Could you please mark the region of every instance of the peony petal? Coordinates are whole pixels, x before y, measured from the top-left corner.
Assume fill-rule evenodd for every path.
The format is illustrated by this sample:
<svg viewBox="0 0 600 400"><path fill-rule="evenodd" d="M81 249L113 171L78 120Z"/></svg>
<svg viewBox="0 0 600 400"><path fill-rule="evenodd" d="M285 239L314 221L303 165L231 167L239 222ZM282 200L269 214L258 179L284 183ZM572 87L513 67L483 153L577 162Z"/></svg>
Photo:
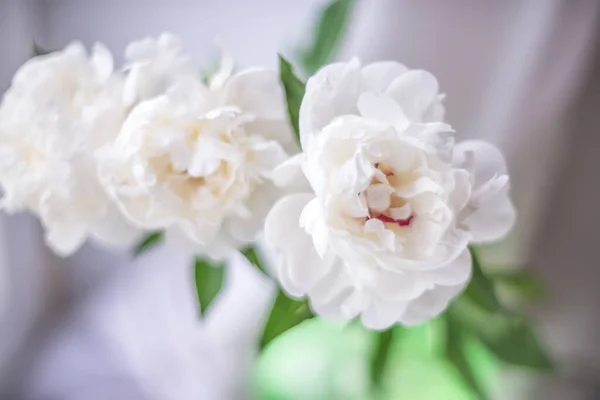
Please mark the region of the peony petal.
<svg viewBox="0 0 600 400"><path fill-rule="evenodd" d="M308 293L310 300L311 307L317 314L327 318L338 319L350 319L357 315L362 306L361 300L352 284L351 279L342 260L338 258L335 258L326 274L321 279Z"/></svg>
<svg viewBox="0 0 600 400"><path fill-rule="evenodd" d="M273 247L285 251L291 248L291 243L288 236L291 233L298 231L303 231L300 225L300 216L305 206L314 198L314 194L306 193L300 193L286 196L279 200L273 207L267 216L264 230L266 242Z"/></svg>
<svg viewBox="0 0 600 400"><path fill-rule="evenodd" d="M399 220L405 220L407 219L411 216L412 212L411 205L408 203L404 205L404 206L396 208L390 208L389 211L390 216L394 219Z"/></svg>
<svg viewBox="0 0 600 400"><path fill-rule="evenodd" d="M243 243L249 243L255 240L263 227L264 221L272 206L278 199L281 194L280 190L272 184L268 182L264 182L259 189L255 190L247 200L245 204L251 214L249 218L244 218L236 217L230 218L224 223L232 236Z"/></svg>
<svg viewBox="0 0 600 400"><path fill-rule="evenodd" d="M368 118L387 123L392 126L396 126L403 127L407 125L407 121L400 106L389 96L385 94L377 94L373 92L365 92L359 96L357 104L358 109L362 117Z"/></svg>
<svg viewBox="0 0 600 400"><path fill-rule="evenodd" d="M274 169L282 163L286 161L289 157L281 145L275 141L267 141L261 140L250 144L250 150L252 153L253 159L252 168L256 168L256 172L262 176L269 177Z"/></svg>
<svg viewBox="0 0 600 400"><path fill-rule="evenodd" d="M396 194L400 197L408 198L416 196L425 193L429 192L437 194L443 194L444 190L439 184L429 177L423 176L401 187L396 190Z"/></svg>
<svg viewBox="0 0 600 400"><path fill-rule="evenodd" d="M297 298L301 298L305 296L305 291L301 288L296 285L293 279L290 274L292 269L290 265L288 254L280 253L276 259L277 260L275 266L274 265L275 272L274 276L276 276L283 290L288 294L293 297Z"/></svg>
<svg viewBox="0 0 600 400"><path fill-rule="evenodd" d="M407 271L401 271L397 272L384 269L379 269L378 274L373 289L381 298L392 301L407 301L416 299L424 293L430 284L419 272Z"/></svg>
<svg viewBox="0 0 600 400"><path fill-rule="evenodd" d="M382 243L384 248L388 249L393 252L396 246L396 237L393 231L386 228L385 224L380 220L375 218L371 218L366 221L364 225L364 233L375 233L380 242Z"/></svg>
<svg viewBox="0 0 600 400"><path fill-rule="evenodd" d="M514 225L516 218L516 212L509 196L509 187L507 184L503 189L494 195L494 196L478 206L470 215L459 221L467 227L472 236L473 243L479 243L491 241L499 239L506 235Z"/></svg>
<svg viewBox="0 0 600 400"><path fill-rule="evenodd" d="M106 46L100 43L96 43L93 49L91 58L91 62L96 71L100 81L104 81L108 79L111 75L113 71L113 59L112 55Z"/></svg>
<svg viewBox="0 0 600 400"><path fill-rule="evenodd" d="M307 81L306 92L301 105L299 121L302 147L306 148L305 142L309 136L315 134L339 115L356 114L356 105L361 87L360 64L356 58L347 63L336 63L330 64L321 69Z"/></svg>
<svg viewBox="0 0 600 400"><path fill-rule="evenodd" d="M379 93L384 92L395 79L408 71L408 68L402 64L392 61L386 61L382 62L378 62L372 63L363 67L361 72L364 84L367 89Z"/></svg>
<svg viewBox="0 0 600 400"><path fill-rule="evenodd" d="M270 177L276 185L281 187L290 185L299 180L306 180L302 172L301 166L305 159L305 155L301 153L289 158L285 161L274 168ZM306 183L308 187L308 182L306 182Z"/></svg>
<svg viewBox="0 0 600 400"><path fill-rule="evenodd" d="M407 302L392 302L383 300L373 295L369 298L369 303L368 305L361 315L361 320L366 328L376 330L384 330L395 324L400 316L404 313L407 306Z"/></svg>
<svg viewBox="0 0 600 400"><path fill-rule="evenodd" d="M293 239L292 249L290 249L286 255L288 263L287 268L289 269L288 276L293 287L300 289L303 295L307 293L317 284L318 284L331 268L333 261L333 256L322 258L317 252L310 235L302 231L297 233ZM282 286L285 288L287 282L282 282Z"/></svg>
<svg viewBox="0 0 600 400"><path fill-rule="evenodd" d="M285 120L287 117L286 111L284 107L285 103L283 90L279 82L277 75L274 71L264 69L250 69L242 72L233 76L226 84L224 90L226 104L237 106L245 112L254 114L256 117L269 120Z"/></svg>
<svg viewBox="0 0 600 400"><path fill-rule="evenodd" d="M471 188L470 175L465 169L453 170L454 186L450 194L449 201L450 205L457 215L467 204L471 195Z"/></svg>
<svg viewBox="0 0 600 400"><path fill-rule="evenodd" d="M217 39L216 44L219 48L221 52L221 58L218 70L210 77L210 86L211 90L218 90L222 88L230 77L234 70L235 64L232 54L230 52L221 41Z"/></svg>
<svg viewBox="0 0 600 400"><path fill-rule="evenodd" d="M427 291L417 299L409 303L404 313L400 316L399 321L403 324L409 326L421 324L437 316L446 309L450 301L461 292L465 285L458 285L454 286L439 286Z"/></svg>
<svg viewBox="0 0 600 400"><path fill-rule="evenodd" d="M244 125L246 132L250 135L259 135L263 138L269 140L274 140L280 143L288 154L296 154L300 152L299 146L292 132L291 127L287 119L276 121L278 120L256 120L248 122Z"/></svg>
<svg viewBox="0 0 600 400"><path fill-rule="evenodd" d="M470 140L458 143L455 147L453 164L460 168L471 169L473 174L473 185L475 189L496 176L505 175L507 171L506 163L502 154L497 148L488 142L477 140Z"/></svg>
<svg viewBox="0 0 600 400"><path fill-rule="evenodd" d="M340 196L344 199L343 205L347 213L354 217L363 217L368 215L368 208L364 201L358 195L370 184L372 177L372 167L370 161L365 158L363 154L359 153L344 163L337 169L331 173L330 182L330 189L335 195Z"/></svg>
<svg viewBox="0 0 600 400"><path fill-rule="evenodd" d="M403 111L406 117L413 122L434 122L424 120L424 115L428 112L432 105L437 100L438 92L438 83L435 77L431 73L421 70L412 70L403 74L392 82L388 88L387 92L397 103Z"/></svg>
<svg viewBox="0 0 600 400"><path fill-rule="evenodd" d="M108 246L126 248L131 246L142 237L144 231L133 226L119 211L116 206L111 204L108 209L105 215L93 225L90 233L93 238L104 245Z"/></svg>
<svg viewBox="0 0 600 400"><path fill-rule="evenodd" d="M366 193L366 199L368 206L372 211L381 212L387 210L390 206L391 201L390 196L395 191L392 187L386 184L372 184L367 188Z"/></svg>
<svg viewBox="0 0 600 400"><path fill-rule="evenodd" d="M300 225L308 234L312 236L314 247L321 258L324 258L327 250L329 232L325 223L325 217L320 203L318 199L314 197L304 208L300 216Z"/></svg>
<svg viewBox="0 0 600 400"><path fill-rule="evenodd" d="M471 268L472 262L470 252L466 247L455 260L434 270L425 272L423 279L427 279L427 281L438 285L451 286L458 285L462 285L469 281L471 276Z"/></svg>
<svg viewBox="0 0 600 400"><path fill-rule="evenodd" d="M313 244L312 237L300 227L300 215L305 207L314 196L310 194L297 194L285 197L276 204L267 217L265 228L265 238L269 244L282 251L282 264L277 266L279 278L284 289L297 296L305 294L329 271L332 261L332 257L321 259Z"/></svg>
<svg viewBox="0 0 600 400"><path fill-rule="evenodd" d="M70 224L63 221L46 221L42 220L46 231L45 236L45 240L48 246L58 255L62 257L68 256L75 252L85 242L87 233L83 224Z"/></svg>

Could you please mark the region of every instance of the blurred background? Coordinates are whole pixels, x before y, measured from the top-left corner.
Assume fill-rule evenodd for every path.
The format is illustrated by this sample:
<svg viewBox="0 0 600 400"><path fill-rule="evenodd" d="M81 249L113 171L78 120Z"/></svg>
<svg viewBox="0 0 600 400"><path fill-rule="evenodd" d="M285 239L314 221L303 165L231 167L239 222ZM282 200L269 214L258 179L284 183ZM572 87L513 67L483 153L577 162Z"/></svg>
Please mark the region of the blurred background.
<svg viewBox="0 0 600 400"><path fill-rule="evenodd" d="M544 298L526 308L559 366L557 374L544 376L498 365L474 345L472 355L497 399L600 399L600 346L596 345L600 324L600 275L598 254L600 217L600 134L597 121L600 108L600 0L358 0L338 58L344 60L356 55L364 62L388 59L433 72L446 95L447 118L460 138L481 138L496 143L506 154L513 183L513 196L519 215L518 224L508 240L483 249L487 265L524 268L537 273L546 289ZM366 399L366 359L370 344L363 331L314 320L282 338L253 365L252 341L261 327L258 321L270 304L273 287L235 257L229 267L228 286L205 321L198 322L190 262L160 248L135 261L129 253L111 254L88 244L68 260L57 259L44 245L40 225L30 215L0 216L0 399L247 399ZM278 51L292 57L311 36L316 14L325 0L0 0L0 93L7 89L15 70L32 55L34 42L46 50L58 49L77 39L90 46L98 40L109 46L119 64L128 42L167 31L182 36L185 48L201 66L211 67L219 55L213 40L218 36L234 54L239 67L262 65L276 68ZM387 376L386 392L389 399L475 399L436 355L436 323L412 330L394 349L395 361ZM252 378L252 394L245 383Z"/></svg>

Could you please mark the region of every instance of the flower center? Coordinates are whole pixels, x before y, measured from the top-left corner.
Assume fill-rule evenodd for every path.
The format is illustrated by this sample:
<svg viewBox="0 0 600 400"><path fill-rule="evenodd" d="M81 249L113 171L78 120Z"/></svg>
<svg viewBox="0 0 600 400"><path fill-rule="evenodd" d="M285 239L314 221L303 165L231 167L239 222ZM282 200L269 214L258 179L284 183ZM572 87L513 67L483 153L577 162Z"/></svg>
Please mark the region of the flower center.
<svg viewBox="0 0 600 400"><path fill-rule="evenodd" d="M373 217L369 216L367 216L365 220L367 221L373 218L381 221L384 223L389 223L396 224L401 227L408 226L409 226L411 222L414 217L414 215L410 215L408 218L404 219L395 219L391 217L384 214L378 214Z"/></svg>
<svg viewBox="0 0 600 400"><path fill-rule="evenodd" d="M392 169L379 163L374 164L376 171L369 186L364 193L368 207L369 216L365 217L365 222L371 219L377 219L386 224L393 224L393 226L402 227L410 226L411 222L415 216L411 211L410 206L405 199L396 195L396 191L389 180L395 175Z"/></svg>

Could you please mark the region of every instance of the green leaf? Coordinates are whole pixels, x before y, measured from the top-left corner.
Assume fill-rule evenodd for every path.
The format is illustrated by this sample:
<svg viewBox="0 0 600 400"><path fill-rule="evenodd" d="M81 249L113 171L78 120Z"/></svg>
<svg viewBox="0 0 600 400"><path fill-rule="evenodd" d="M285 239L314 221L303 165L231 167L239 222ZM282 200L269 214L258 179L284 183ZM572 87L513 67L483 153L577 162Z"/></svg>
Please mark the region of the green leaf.
<svg viewBox="0 0 600 400"><path fill-rule="evenodd" d="M465 343L462 330L460 324L449 315L446 318L447 325L446 340L446 356L450 363L461 376L463 380L473 391L480 399L486 399L487 397L480 383L475 375L472 367L465 355L466 353Z"/></svg>
<svg viewBox="0 0 600 400"><path fill-rule="evenodd" d="M397 326L381 332L374 332L375 342L375 350L371 362L371 380L373 388L377 390L380 386L382 381L383 373L387 365L390 354L390 350L395 334L395 329L401 329L401 327Z"/></svg>
<svg viewBox="0 0 600 400"><path fill-rule="evenodd" d="M495 293L495 289L491 280L487 278L482 269L477 255L474 249L470 246L469 250L472 258L472 278L464 293L466 297L483 308L491 312L497 312L502 310L502 308Z"/></svg>
<svg viewBox="0 0 600 400"><path fill-rule="evenodd" d="M164 237L164 233L161 231L156 231L150 233L143 238L138 244L134 246L133 252L134 256L138 256L155 247L163 241Z"/></svg>
<svg viewBox="0 0 600 400"><path fill-rule="evenodd" d="M519 270L508 271L504 270L502 271L496 271L489 274L489 278L497 285L505 286L519 295L525 298L534 299L542 297L544 293L543 287L539 279L527 271Z"/></svg>
<svg viewBox="0 0 600 400"><path fill-rule="evenodd" d="M315 33L312 42L305 51L302 52L301 57L302 66L306 73L311 75L318 69L333 59L338 51L350 20L355 3L355 0L333 0L322 9L318 20L314 29Z"/></svg>
<svg viewBox="0 0 600 400"><path fill-rule="evenodd" d="M34 57L39 56L45 55L50 53L52 52L48 50L41 47L38 43L34 41L33 43L33 47L32 52Z"/></svg>
<svg viewBox="0 0 600 400"><path fill-rule="evenodd" d="M480 339L492 353L493 353L500 359L511 365L527 367L542 371L549 372L554 371L554 364L529 324L522 318L516 318L507 321L502 327L498 329L494 335L481 336Z"/></svg>
<svg viewBox="0 0 600 400"><path fill-rule="evenodd" d="M215 262L205 259L196 258L194 270L195 274L195 279L197 294L200 305L201 314L204 315L214 299L220 291L223 285L225 270L225 264L220 262Z"/></svg>
<svg viewBox="0 0 600 400"><path fill-rule="evenodd" d="M285 91L289 120L295 132L298 143L300 143L299 128L299 111L305 91L305 83L296 76L290 63L280 55L279 57L280 75L280 79Z"/></svg>
<svg viewBox="0 0 600 400"><path fill-rule="evenodd" d="M287 296L283 291L279 290L272 309L264 329L260 345L263 350L270 342L282 334L296 326L305 320L312 318L314 316L308 304L307 300L296 300Z"/></svg>
<svg viewBox="0 0 600 400"><path fill-rule="evenodd" d="M255 246L249 246L244 248L241 252L249 262L267 276L270 276L265 269L259 254Z"/></svg>
<svg viewBox="0 0 600 400"><path fill-rule="evenodd" d="M554 370L554 365L549 355L524 317L507 314L492 314L463 299L459 299L453 303L448 313L459 321L464 328L471 332L499 359L511 365L531 368L547 372Z"/></svg>

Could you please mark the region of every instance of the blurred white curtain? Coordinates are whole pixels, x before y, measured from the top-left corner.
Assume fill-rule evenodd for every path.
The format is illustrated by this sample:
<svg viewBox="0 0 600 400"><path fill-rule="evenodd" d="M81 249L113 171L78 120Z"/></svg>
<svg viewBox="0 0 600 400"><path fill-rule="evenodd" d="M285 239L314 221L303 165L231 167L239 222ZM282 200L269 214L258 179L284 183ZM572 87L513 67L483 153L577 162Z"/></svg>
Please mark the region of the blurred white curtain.
<svg viewBox="0 0 600 400"><path fill-rule="evenodd" d="M496 252L495 260L525 260L539 215L561 157L565 134L565 115L576 94L589 61L590 48L594 45L599 3L594 0L449 0L359 0L354 22L341 58L359 55L365 62L381 59L396 59L413 68L424 68L436 74L447 97L448 118L461 138L479 137L493 141L506 151L513 178L515 199L521 218L513 241L508 244L509 253ZM4 237L0 237L0 262L11 278L10 291L30 296L27 303L10 296L1 336L25 338L27 331L44 305L57 303L63 292L94 304L82 307L73 322L61 324L62 339L54 338L48 346L32 380L28 381L32 398L45 399L44 390L60 399L77 398L77 392L105 388L108 382L95 376L121 377L111 383L117 392L103 398L170 399L182 381L167 374L157 390L155 379L163 376L148 374L157 365L181 365L180 353L169 340L161 340L162 352L148 364L131 364L129 351L135 348L136 337L124 336L127 330L110 335L112 320L104 316L114 312L140 319L139 308L124 306L148 297L148 287L152 287L154 305L165 305L140 323L140 336L151 330L157 339L168 337L169 325L183 327L182 340L191 343L205 338L201 332L195 337L193 324L187 323L190 298L173 296L179 301L159 302L161 294L186 286L186 274L166 260L149 257L146 261L153 268L133 268L127 284L127 296L115 295L119 280L108 275L128 264L127 256L109 256L88 246L67 262L55 260L43 247L36 224L29 218L3 218ZM18 64L27 58L33 36L45 49L61 48L74 38L89 44L101 40L119 57L128 41L167 30L182 35L187 51L208 64L217 56L211 39L220 34L242 66L261 64L275 67L277 51L289 51L307 31L315 6L325 1L265 0L182 1L101 0L0 0L0 88L4 88ZM116 344L128 357L113 359L101 350ZM242 315L241 307L223 314L221 321L230 321L232 315ZM99 294L85 295L98 282L107 282ZM586 387L566 395L570 399L585 398ZM177 270L173 281L155 271ZM100 351L111 362L93 363ZM16 347L0 343L0 364L7 348ZM16 306L28 308L33 311L14 313ZM81 345L65 345L76 336ZM72 381L79 381L86 388L73 388ZM94 373L84 367L88 361L94 365ZM95 315L96 306L105 310L101 316ZM210 381L200 380L197 385L210 385ZM76 349L68 352L51 349ZM249 297L243 305L253 304ZM206 347L215 343L206 339ZM151 345L143 351L154 351Z"/></svg>

